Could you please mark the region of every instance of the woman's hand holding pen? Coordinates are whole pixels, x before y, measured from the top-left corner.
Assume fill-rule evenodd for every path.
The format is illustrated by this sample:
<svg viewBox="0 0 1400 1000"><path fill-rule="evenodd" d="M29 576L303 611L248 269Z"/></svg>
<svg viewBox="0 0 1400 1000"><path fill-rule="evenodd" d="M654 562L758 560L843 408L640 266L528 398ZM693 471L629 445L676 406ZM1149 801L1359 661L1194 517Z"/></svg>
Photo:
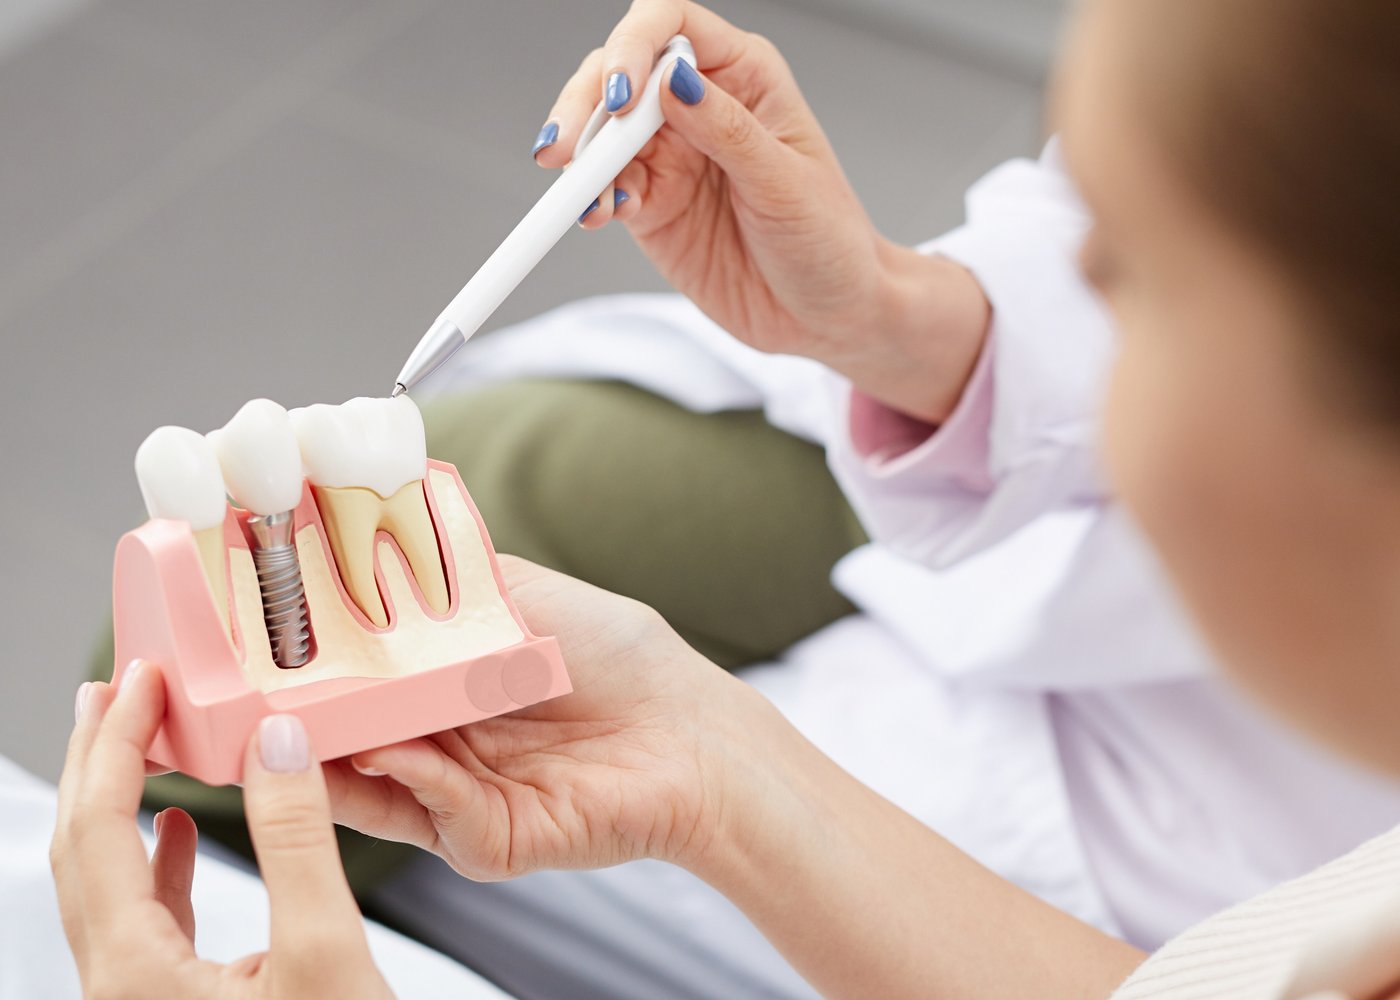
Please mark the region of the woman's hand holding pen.
<svg viewBox="0 0 1400 1000"><path fill-rule="evenodd" d="M602 47L590 54L560 94L533 153L542 167L562 168L600 95L615 114L628 113L657 56L674 33L686 34L695 46L699 72L679 62L661 82L665 126L615 181L616 198L605 197L581 222L590 229L619 218L665 277L735 337L761 350L809 356L850 377L857 387L888 405L933 423L947 418L975 364L988 324L989 308L974 277L947 259L921 256L882 237L871 223L784 59L768 40L734 26L690 0L637 0Z"/></svg>

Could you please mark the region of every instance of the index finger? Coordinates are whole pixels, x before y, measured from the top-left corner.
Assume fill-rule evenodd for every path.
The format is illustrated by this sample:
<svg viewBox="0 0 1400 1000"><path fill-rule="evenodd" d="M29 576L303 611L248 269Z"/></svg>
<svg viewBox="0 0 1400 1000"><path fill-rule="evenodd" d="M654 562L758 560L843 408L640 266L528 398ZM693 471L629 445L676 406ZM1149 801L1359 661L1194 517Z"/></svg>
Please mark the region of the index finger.
<svg viewBox="0 0 1400 1000"><path fill-rule="evenodd" d="M159 670L148 663L129 668L115 697L106 689L91 692L74 738L75 748L60 786L60 825L55 837L54 870L61 891L72 879L81 879L84 912L107 919L138 901L153 898L154 888L143 843L135 823L144 785L146 754L164 716L165 690Z"/></svg>
<svg viewBox="0 0 1400 1000"><path fill-rule="evenodd" d="M694 47L699 70L703 71L732 64L745 55L748 33L734 26L715 13L689 0L634 0L628 12L614 28L603 49L601 88L602 98L610 112L625 113L633 107L659 55L672 37L678 34L687 35ZM616 101L625 89L626 101Z"/></svg>

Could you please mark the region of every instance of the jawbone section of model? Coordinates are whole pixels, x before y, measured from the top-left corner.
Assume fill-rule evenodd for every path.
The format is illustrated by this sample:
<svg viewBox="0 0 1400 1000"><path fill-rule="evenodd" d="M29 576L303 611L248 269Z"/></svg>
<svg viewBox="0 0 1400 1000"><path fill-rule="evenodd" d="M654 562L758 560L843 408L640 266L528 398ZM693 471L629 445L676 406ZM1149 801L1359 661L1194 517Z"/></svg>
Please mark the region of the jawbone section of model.
<svg viewBox="0 0 1400 1000"><path fill-rule="evenodd" d="M382 629L390 625L390 614L375 573L381 531L394 541L406 559L427 609L441 617L449 611L449 591L444 563L429 510L426 485L427 459L423 421L415 404L405 396L391 399L359 397L339 406L320 404L293 411L291 417L301 449L302 458L344 587L357 607L375 627Z"/></svg>

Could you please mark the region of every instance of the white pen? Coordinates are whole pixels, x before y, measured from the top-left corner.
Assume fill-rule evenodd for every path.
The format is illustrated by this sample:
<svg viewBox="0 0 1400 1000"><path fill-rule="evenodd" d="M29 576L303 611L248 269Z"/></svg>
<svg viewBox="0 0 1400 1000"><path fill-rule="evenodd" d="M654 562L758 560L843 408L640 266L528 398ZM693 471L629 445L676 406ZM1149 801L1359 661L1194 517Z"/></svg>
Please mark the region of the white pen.
<svg viewBox="0 0 1400 1000"><path fill-rule="evenodd" d="M633 109L625 116L611 117L600 102L575 146L572 162L437 318L412 352L396 380L393 397L411 389L440 366L475 333L646 144L663 124L659 90L664 72L679 58L695 67L695 56L690 41L679 34L666 44Z"/></svg>

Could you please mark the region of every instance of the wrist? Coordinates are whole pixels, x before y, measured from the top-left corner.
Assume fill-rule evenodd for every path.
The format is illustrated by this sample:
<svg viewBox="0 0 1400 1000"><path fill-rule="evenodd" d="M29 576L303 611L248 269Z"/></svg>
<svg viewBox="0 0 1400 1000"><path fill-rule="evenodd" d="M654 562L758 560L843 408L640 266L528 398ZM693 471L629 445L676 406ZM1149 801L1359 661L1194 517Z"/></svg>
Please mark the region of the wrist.
<svg viewBox="0 0 1400 1000"><path fill-rule="evenodd" d="M773 721L768 713L778 714L771 704L747 684L711 666L713 685L692 693L692 704L706 709L695 714L697 779L688 829L676 831L661 859L701 876L717 856L729 850L755 807L755 786L763 782Z"/></svg>
<svg viewBox="0 0 1400 1000"><path fill-rule="evenodd" d="M863 334L851 339L839 355L819 360L849 378L854 388L886 406L933 425L941 424L953 412L977 364L990 324L991 308L976 278L966 269L946 257L925 254L885 241L881 247L881 279L870 323Z"/></svg>
<svg viewBox="0 0 1400 1000"><path fill-rule="evenodd" d="M768 700L744 683L728 677L741 690L726 708L723 722L713 728L714 742L697 836L685 851L668 858L739 903L759 886L779 884L788 877L799 877L787 868L801 866L799 845L812 842L814 830L830 829L837 817L815 818L808 813L822 798L810 785L829 763Z"/></svg>

